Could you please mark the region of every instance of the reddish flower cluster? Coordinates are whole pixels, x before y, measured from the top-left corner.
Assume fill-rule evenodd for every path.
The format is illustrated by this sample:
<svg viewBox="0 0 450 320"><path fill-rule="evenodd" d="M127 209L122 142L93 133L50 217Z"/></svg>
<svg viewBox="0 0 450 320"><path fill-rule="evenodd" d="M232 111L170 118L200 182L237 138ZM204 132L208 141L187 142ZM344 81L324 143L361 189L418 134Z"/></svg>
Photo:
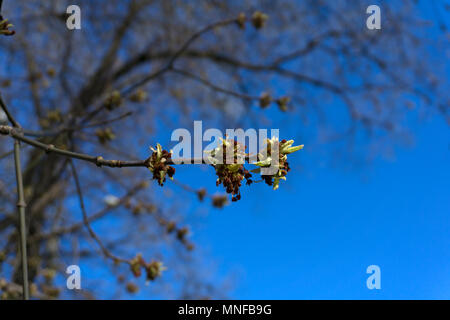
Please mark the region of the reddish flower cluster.
<svg viewBox="0 0 450 320"><path fill-rule="evenodd" d="M228 193L232 195L232 201L237 201L241 199L240 188L244 179L246 179L246 184L249 185L253 182L251 178L252 176L248 170L241 164L237 163L238 157L245 157L242 145L233 140L224 140L222 145L218 150L222 150L222 158L220 163L214 165L218 178L216 182L217 187L222 183ZM233 163L229 164L227 162L227 151L232 147L231 153L233 156Z"/></svg>
<svg viewBox="0 0 450 320"><path fill-rule="evenodd" d="M216 165L216 173L218 177L216 183L216 187L222 183L226 190L226 192L232 195L232 201L237 201L241 199L240 188L242 185L242 181L245 177L246 181L246 184L249 185L253 182L251 179L252 176L246 168L241 164L235 171L233 166L231 168L227 165Z"/></svg>
<svg viewBox="0 0 450 320"><path fill-rule="evenodd" d="M150 170L153 174L153 179L158 181L158 185L162 186L166 180L166 175L168 175L170 179L174 176L175 172L175 168L167 164L171 162L171 154L166 150L162 150L161 146L158 144L156 149L151 148L154 151L151 156L148 160L148 166Z"/></svg>

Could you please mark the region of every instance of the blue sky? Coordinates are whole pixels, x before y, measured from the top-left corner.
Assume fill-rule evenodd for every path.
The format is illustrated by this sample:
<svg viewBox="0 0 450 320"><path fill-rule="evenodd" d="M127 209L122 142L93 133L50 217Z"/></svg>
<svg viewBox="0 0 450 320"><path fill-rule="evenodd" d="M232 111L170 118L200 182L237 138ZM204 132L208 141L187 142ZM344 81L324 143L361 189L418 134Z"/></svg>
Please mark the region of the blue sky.
<svg viewBox="0 0 450 320"><path fill-rule="evenodd" d="M416 137L415 146L397 148L395 160L377 160L365 168L348 171L324 167L308 161L309 148L294 156L302 159L305 172L290 173L290 180L276 192L263 192L256 195L249 191L242 200L221 211L210 214L205 219L203 228L194 230L194 240L203 244L217 261L220 272L236 271L238 281L232 297L240 299L392 299L396 298L415 299L437 299L450 298L450 213L449 129L442 119L435 119L420 124L415 130ZM381 290L368 290L366 286L366 269L371 263L381 267Z"/></svg>

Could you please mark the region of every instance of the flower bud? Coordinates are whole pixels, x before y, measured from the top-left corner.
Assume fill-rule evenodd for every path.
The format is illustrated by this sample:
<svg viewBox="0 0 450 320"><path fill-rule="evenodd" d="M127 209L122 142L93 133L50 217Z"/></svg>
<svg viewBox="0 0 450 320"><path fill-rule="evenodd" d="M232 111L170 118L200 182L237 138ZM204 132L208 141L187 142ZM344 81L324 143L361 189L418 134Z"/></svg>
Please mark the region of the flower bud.
<svg viewBox="0 0 450 320"><path fill-rule="evenodd" d="M131 95L129 99L131 102L140 103L146 101L148 98L148 93L141 89L139 89Z"/></svg>
<svg viewBox="0 0 450 320"><path fill-rule="evenodd" d="M276 100L276 101L280 110L284 112L288 110L288 105L290 101L290 97L283 97Z"/></svg>
<svg viewBox="0 0 450 320"><path fill-rule="evenodd" d="M236 22L239 27L239 28L244 29L245 29L246 17L245 13L240 13L237 18Z"/></svg>
<svg viewBox="0 0 450 320"><path fill-rule="evenodd" d="M252 22L253 26L257 29L263 28L269 16L259 11L257 11L253 14L252 18Z"/></svg>
<svg viewBox="0 0 450 320"><path fill-rule="evenodd" d="M272 101L272 97L267 93L263 93L260 97L259 101L260 105L261 108L265 108L269 106L270 105Z"/></svg>
<svg viewBox="0 0 450 320"><path fill-rule="evenodd" d="M119 91L116 90L112 92L109 97L106 98L104 102L104 107L108 110L110 111L118 107L122 104L122 99L121 95Z"/></svg>

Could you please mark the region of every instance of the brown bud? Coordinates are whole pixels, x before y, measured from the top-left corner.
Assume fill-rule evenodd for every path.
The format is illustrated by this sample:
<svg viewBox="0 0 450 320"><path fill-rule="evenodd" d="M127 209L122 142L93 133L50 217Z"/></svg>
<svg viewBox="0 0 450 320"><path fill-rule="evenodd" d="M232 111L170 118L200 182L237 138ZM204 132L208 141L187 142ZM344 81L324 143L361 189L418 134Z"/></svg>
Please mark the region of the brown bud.
<svg viewBox="0 0 450 320"><path fill-rule="evenodd" d="M290 97L283 97L276 100L276 101L280 110L284 112L287 111L289 102L290 102Z"/></svg>
<svg viewBox="0 0 450 320"><path fill-rule="evenodd" d="M106 98L104 102L104 106L106 109L111 111L112 110L118 107L122 104L122 99L121 95L119 91L116 90L112 92L109 97Z"/></svg>
<svg viewBox="0 0 450 320"><path fill-rule="evenodd" d="M54 77L56 74L56 72L54 68L48 68L47 71L47 75L50 77Z"/></svg>
<svg viewBox="0 0 450 320"><path fill-rule="evenodd" d="M142 257L141 254L137 254L130 262L130 268L132 272L135 277L140 277L142 272L141 271L141 267L145 265L145 262Z"/></svg>
<svg viewBox="0 0 450 320"><path fill-rule="evenodd" d="M131 102L140 103L144 102L145 101L148 99L148 93L141 89L139 89L131 95L129 99Z"/></svg>
<svg viewBox="0 0 450 320"><path fill-rule="evenodd" d="M260 102L260 106L261 108L265 108L269 106L271 104L272 100L271 95L267 93L263 93L260 97L259 102Z"/></svg>
<svg viewBox="0 0 450 320"><path fill-rule="evenodd" d="M131 282L130 282L126 284L126 288L127 292L131 293L134 294L132 293L137 293L139 290L138 286Z"/></svg>
<svg viewBox="0 0 450 320"><path fill-rule="evenodd" d="M177 238L180 240L184 240L186 236L189 232L188 228L184 227L180 229L177 232Z"/></svg>
<svg viewBox="0 0 450 320"><path fill-rule="evenodd" d="M269 16L259 11L257 11L253 14L252 18L252 22L253 26L257 29L263 28Z"/></svg>
<svg viewBox="0 0 450 320"><path fill-rule="evenodd" d="M197 191L197 195L200 201L203 201L205 196L206 196L206 190L203 188Z"/></svg>
<svg viewBox="0 0 450 320"><path fill-rule="evenodd" d="M101 144L105 144L110 141L114 140L116 137L113 131L109 128L104 128L106 129L100 129L96 130L95 134Z"/></svg>
<svg viewBox="0 0 450 320"><path fill-rule="evenodd" d="M226 195L217 195L215 196L214 196L212 201L212 205L217 208L222 208L228 203L228 199Z"/></svg>
<svg viewBox="0 0 450 320"><path fill-rule="evenodd" d="M246 17L245 13L240 13L237 18L236 22L239 27L239 28L244 29L245 27Z"/></svg>
<svg viewBox="0 0 450 320"><path fill-rule="evenodd" d="M175 222L172 221L168 223L167 226L167 233L171 233L172 232L176 229L176 226Z"/></svg>
<svg viewBox="0 0 450 320"><path fill-rule="evenodd" d="M146 272L147 276L147 280L148 280L152 281L161 276L162 271L166 270L165 269L162 263L157 261L152 261L152 262L147 264L145 267Z"/></svg>

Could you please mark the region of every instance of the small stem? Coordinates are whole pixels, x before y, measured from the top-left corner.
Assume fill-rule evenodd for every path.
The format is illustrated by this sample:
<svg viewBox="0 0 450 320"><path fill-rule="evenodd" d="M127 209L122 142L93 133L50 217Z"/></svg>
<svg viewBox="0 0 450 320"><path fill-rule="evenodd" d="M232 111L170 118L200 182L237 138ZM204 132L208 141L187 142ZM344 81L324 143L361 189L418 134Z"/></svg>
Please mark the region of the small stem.
<svg viewBox="0 0 450 320"><path fill-rule="evenodd" d="M75 182L76 190L78 195L80 208L82 212L83 218L83 222L89 233L92 238L96 241L105 257L109 258L116 262L126 263L130 264L130 261L116 256L109 251L94 231L90 225L88 216L86 210L82 190L78 176L75 166L72 160L69 163L71 167L73 176Z"/></svg>
<svg viewBox="0 0 450 320"><path fill-rule="evenodd" d="M12 115L9 111L1 96L0 97L0 107L4 112L6 115L8 119L14 127L19 128L20 128L20 126L19 124Z"/></svg>
<svg viewBox="0 0 450 320"><path fill-rule="evenodd" d="M15 139L35 147L43 150L48 153L52 153L93 163L100 167L104 166L116 168L131 167L148 167L149 165L148 159L136 161L107 160L100 156L94 156L62 149L55 147L54 145L42 143L42 142L25 137L21 129L0 125L0 134L9 135ZM200 163L207 164L202 158L183 158L176 161L171 160L165 163L170 165Z"/></svg>
<svg viewBox="0 0 450 320"><path fill-rule="evenodd" d="M261 97L255 96L253 96L233 91L216 85L207 80L187 71L181 69L173 68L173 72L189 78L202 84L212 89L213 90L227 94L238 98L250 101L259 101Z"/></svg>
<svg viewBox="0 0 450 320"><path fill-rule="evenodd" d="M25 200L23 186L20 158L20 144L18 140L15 140L14 144L14 148L15 166L17 183L18 201L17 205L19 214L19 221L20 243L21 258L22 266L23 288L23 299L28 301L29 297L28 268L27 255L26 225L25 218L25 209L26 205Z"/></svg>

